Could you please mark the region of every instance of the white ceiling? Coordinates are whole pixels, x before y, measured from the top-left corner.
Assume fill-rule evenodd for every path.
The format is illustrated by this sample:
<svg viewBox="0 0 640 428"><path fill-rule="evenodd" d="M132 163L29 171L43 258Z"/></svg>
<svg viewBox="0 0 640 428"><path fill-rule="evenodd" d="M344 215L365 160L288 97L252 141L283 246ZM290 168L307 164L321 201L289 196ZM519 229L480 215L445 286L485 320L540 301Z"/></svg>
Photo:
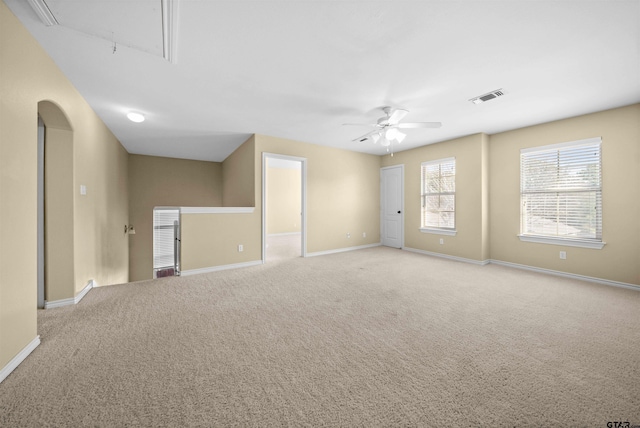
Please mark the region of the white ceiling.
<svg viewBox="0 0 640 428"><path fill-rule="evenodd" d="M394 1L242 0L224 1L166 0L174 12L173 63L163 58L163 17L161 0L118 1L112 0L44 0L60 25L45 26L26 0L4 0L130 153L216 161L222 161L253 133L384 155L382 146L351 141L370 129L342 126L346 122L375 122L385 104L410 110L404 121L442 121L441 129L409 129L398 151L479 132L493 133L640 102L640 0L620 1ZM478 106L468 99L501 88L506 95ZM144 113L148 120L138 125L127 120L124 114L132 109Z"/></svg>

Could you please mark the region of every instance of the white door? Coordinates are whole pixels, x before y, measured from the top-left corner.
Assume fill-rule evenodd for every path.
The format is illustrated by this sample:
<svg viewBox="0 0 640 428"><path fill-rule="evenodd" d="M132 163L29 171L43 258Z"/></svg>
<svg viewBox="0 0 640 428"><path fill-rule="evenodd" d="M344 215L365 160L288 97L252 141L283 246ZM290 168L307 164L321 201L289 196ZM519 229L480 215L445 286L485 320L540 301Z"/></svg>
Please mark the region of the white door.
<svg viewBox="0 0 640 428"><path fill-rule="evenodd" d="M381 239L382 245L397 248L402 248L403 244L403 165L381 168Z"/></svg>

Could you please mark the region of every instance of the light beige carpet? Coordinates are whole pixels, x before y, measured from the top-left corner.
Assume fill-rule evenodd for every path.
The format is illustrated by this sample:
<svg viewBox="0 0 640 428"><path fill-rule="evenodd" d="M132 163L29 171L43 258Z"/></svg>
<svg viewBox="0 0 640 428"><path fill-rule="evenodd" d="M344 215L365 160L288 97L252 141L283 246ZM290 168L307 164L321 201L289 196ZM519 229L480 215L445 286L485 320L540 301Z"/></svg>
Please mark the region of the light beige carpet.
<svg viewBox="0 0 640 428"><path fill-rule="evenodd" d="M76 306L40 311L37 316L42 343L0 386L0 426L92 426L107 427L138 426L519 426L606 427L609 420L640 424L640 292L489 265L482 267L381 247L181 278L170 278L94 289Z"/></svg>

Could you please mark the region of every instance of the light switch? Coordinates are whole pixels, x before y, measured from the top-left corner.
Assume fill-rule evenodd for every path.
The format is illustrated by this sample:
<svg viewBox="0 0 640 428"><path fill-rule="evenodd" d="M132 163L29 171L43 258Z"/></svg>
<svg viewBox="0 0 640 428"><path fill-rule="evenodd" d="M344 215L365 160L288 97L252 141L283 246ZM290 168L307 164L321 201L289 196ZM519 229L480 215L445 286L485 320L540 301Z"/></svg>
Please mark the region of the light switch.
<svg viewBox="0 0 640 428"><path fill-rule="evenodd" d="M86 185L80 185L80 193L81 195L85 195L87 194Z"/></svg>

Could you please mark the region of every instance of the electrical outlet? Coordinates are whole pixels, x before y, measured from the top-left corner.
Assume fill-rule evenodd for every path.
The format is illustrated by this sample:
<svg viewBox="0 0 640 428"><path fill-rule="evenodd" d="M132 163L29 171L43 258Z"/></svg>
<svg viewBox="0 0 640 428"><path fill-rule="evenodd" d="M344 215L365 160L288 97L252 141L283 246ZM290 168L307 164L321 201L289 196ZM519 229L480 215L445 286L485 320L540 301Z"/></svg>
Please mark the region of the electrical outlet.
<svg viewBox="0 0 640 428"><path fill-rule="evenodd" d="M346 236L348 238L350 238L350 233L347 233Z"/></svg>
<svg viewBox="0 0 640 428"><path fill-rule="evenodd" d="M439 242L442 246L444 244L444 240L445 239L441 238L440 237Z"/></svg>
<svg viewBox="0 0 640 428"><path fill-rule="evenodd" d="M560 259L564 259L562 260L566 259L566 252L564 251L560 251L559 255Z"/></svg>
<svg viewBox="0 0 640 428"><path fill-rule="evenodd" d="M363 232L362 237L365 238L366 238L366 232Z"/></svg>
<svg viewBox="0 0 640 428"><path fill-rule="evenodd" d="M241 244L239 245L238 246L238 252L243 252L243 245Z"/></svg>

